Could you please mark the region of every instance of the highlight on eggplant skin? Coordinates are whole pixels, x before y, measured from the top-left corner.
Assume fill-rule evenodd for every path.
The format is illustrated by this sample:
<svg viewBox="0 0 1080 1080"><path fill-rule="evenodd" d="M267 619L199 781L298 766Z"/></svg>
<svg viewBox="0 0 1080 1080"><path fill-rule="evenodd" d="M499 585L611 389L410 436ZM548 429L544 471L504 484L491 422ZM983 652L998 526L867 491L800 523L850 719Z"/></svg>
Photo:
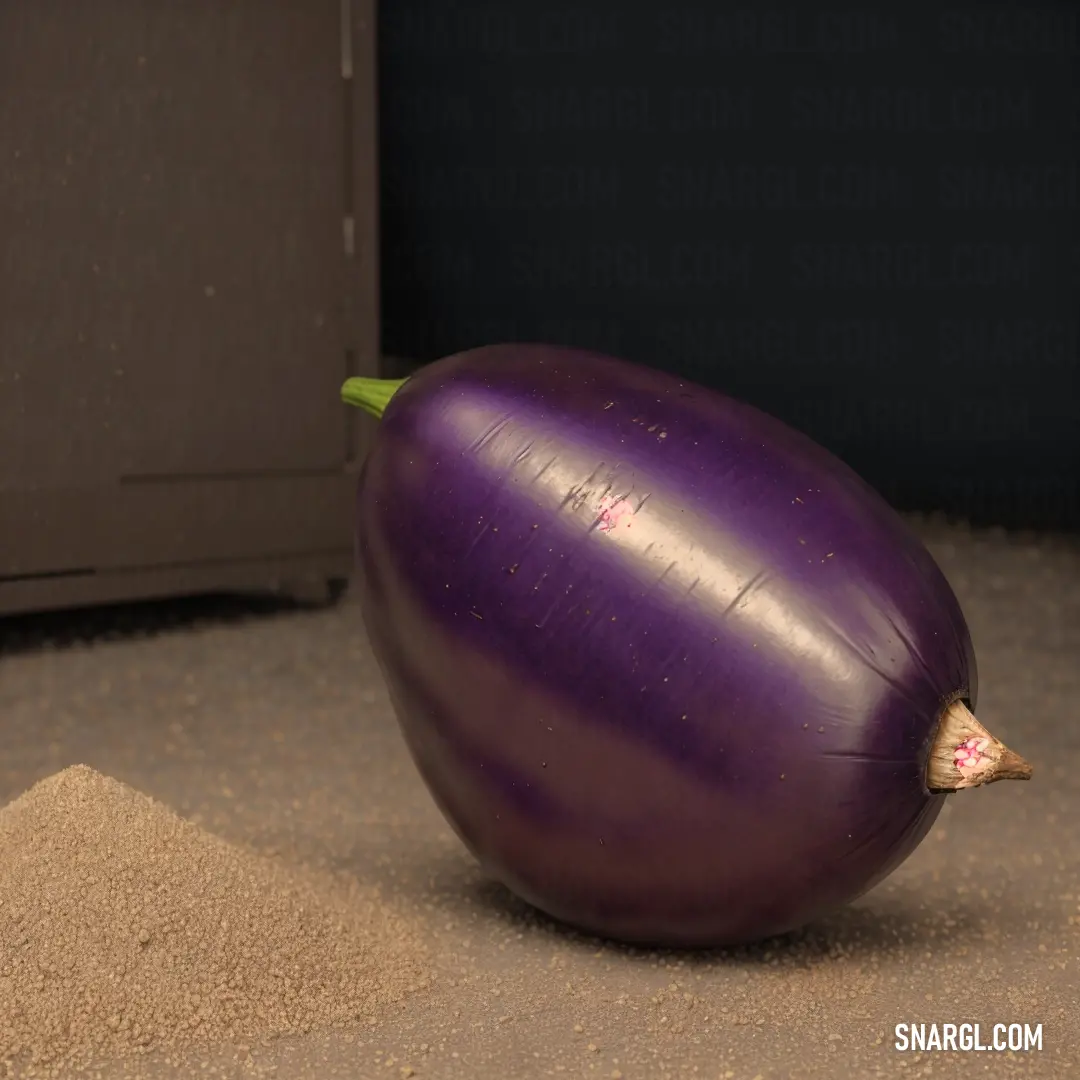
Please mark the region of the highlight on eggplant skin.
<svg viewBox="0 0 1080 1080"><path fill-rule="evenodd" d="M713 946L753 941L800 927L865 893L895 869L925 837L950 792L1032 772L976 721L977 671L970 636L957 599L931 556L898 515L849 468L810 439L750 406L661 372L593 353L549 346L508 344L471 350L428 365L406 381L349 380L342 398L380 418L358 485L356 527L362 614L411 754L438 807L487 872L548 915L599 935L654 945Z"/></svg>

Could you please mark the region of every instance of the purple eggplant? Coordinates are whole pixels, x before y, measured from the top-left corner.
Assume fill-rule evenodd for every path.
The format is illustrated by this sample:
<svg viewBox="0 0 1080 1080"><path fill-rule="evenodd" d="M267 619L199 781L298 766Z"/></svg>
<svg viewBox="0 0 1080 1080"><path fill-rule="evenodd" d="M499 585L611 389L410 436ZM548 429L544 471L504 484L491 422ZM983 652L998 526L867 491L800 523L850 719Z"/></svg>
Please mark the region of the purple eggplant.
<svg viewBox="0 0 1080 1080"><path fill-rule="evenodd" d="M736 944L799 928L863 894L897 867L927 834L948 793L1001 778L1029 778L1031 768L975 720L976 664L961 606L929 553L886 502L848 467L805 436L745 404L664 373L594 353L540 345L500 345L465 352L431 364L404 381L349 379L341 397L380 418L359 484L356 532L362 614L412 757L442 812L485 870L548 915L593 933L645 944L694 946Z"/></svg>

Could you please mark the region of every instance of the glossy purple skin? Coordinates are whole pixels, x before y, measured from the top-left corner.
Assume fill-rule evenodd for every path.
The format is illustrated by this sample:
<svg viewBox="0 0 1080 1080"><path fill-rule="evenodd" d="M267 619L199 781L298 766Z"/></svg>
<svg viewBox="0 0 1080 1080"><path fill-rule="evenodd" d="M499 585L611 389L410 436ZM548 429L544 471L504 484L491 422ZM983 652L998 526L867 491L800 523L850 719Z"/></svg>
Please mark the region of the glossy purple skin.
<svg viewBox="0 0 1080 1080"><path fill-rule="evenodd" d="M424 368L394 396L379 427L359 488L357 538L364 617L412 756L441 810L486 871L550 916L599 934L642 943L701 946L745 942L797 928L858 896L891 872L923 839L944 802L924 787L925 760L944 705L960 696L974 706L977 678L971 643L958 602L929 553L883 500L840 461L802 435L751 407L664 374L594 354L542 346L505 345L459 354Z"/></svg>

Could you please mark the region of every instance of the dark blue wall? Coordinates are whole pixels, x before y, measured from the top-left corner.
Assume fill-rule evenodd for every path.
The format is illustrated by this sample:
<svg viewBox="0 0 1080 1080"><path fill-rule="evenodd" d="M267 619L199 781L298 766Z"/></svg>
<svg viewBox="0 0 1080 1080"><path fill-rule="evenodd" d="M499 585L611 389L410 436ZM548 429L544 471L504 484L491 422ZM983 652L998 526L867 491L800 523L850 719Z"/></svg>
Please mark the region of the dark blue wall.
<svg viewBox="0 0 1080 1080"><path fill-rule="evenodd" d="M826 8L811 0L788 4L661 3L384 0L381 13L384 352L421 361L494 340L537 339L599 348L680 373L747 399L807 431L840 454L897 504L1008 525L1080 526L1080 405L1077 394L1080 257L1077 204L1080 31L1076 4L953 7L916 0Z"/></svg>

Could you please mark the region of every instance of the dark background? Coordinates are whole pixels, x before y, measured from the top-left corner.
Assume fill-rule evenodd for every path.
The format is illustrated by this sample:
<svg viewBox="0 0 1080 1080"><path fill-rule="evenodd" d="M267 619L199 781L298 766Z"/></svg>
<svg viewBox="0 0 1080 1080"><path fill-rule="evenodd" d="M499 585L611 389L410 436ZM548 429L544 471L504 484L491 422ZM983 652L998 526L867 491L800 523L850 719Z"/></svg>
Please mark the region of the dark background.
<svg viewBox="0 0 1080 1080"><path fill-rule="evenodd" d="M1080 400L1077 393L1080 236L1077 229L1078 5L870 3L826 7L806 0L784 6L614 0L548 4L387 0L379 14L382 236L383 352L415 363L494 341L531 339L597 348L678 373L748 400L799 427L839 454L899 506L1011 527L1080 527Z"/></svg>

